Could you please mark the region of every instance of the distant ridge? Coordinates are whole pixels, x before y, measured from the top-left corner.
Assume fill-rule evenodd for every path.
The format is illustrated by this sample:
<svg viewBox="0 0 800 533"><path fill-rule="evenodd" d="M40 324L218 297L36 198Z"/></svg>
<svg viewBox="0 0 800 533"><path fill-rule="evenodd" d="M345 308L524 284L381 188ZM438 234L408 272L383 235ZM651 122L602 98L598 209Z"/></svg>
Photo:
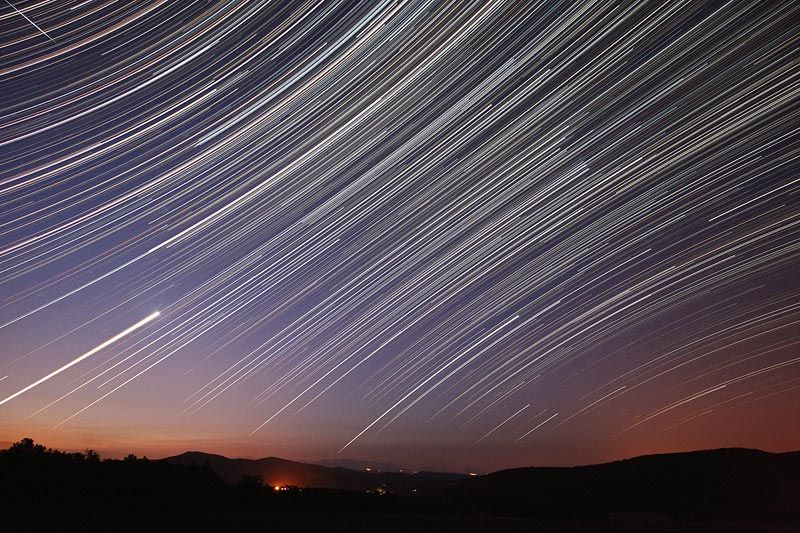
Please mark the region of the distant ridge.
<svg viewBox="0 0 800 533"><path fill-rule="evenodd" d="M600 464L574 467L532 467L509 469L475 477L456 474L372 472L297 462L271 457L255 460L226 458L219 455L191 451L165 460L182 464L206 464L228 481L237 481L244 476L259 476L268 484L358 490L373 490L380 487L399 495L412 494L438 501L465 512L479 511L495 514L590 517L605 516L609 513L634 513L710 517L728 516L732 512L745 516L793 516L800 513L800 452L773 453L747 448L725 448L721 449L649 455Z"/></svg>
<svg viewBox="0 0 800 533"><path fill-rule="evenodd" d="M402 467L393 463L353 459L339 458L335 459L324 459L313 461L310 463L333 468L337 467L346 468L359 471L363 470L387 472L404 472L408 473L411 469Z"/></svg>
<svg viewBox="0 0 800 533"><path fill-rule="evenodd" d="M206 464L227 481L236 482L246 476L259 476L267 484L274 486L288 486L329 488L351 490L374 490L380 487L393 492L404 493L416 489L425 489L442 480L451 481L467 477L459 474L446 474L422 472L411 474L395 472L370 472L339 467L331 467L292 461L274 457L258 459L232 459L219 455L193 451L164 459L171 463L187 465L195 464L200 465Z"/></svg>
<svg viewBox="0 0 800 533"><path fill-rule="evenodd" d="M573 467L535 467L508 469L458 482L439 485L429 495L445 500L462 510L473 508L479 501L483 512L544 517L549 516L598 517L616 513L625 514L665 515L698 518L762 518L766 516L800 518L800 452L772 453L754 449L738 448L719 449L648 455L601 464Z"/></svg>

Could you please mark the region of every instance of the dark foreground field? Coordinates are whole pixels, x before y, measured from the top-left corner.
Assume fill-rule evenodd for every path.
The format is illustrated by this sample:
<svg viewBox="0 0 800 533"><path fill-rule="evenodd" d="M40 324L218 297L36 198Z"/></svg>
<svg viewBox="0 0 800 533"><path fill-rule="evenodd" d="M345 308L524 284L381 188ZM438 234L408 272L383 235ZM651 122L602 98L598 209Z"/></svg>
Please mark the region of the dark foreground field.
<svg viewBox="0 0 800 533"><path fill-rule="evenodd" d="M530 518L475 515L389 514L314 512L202 511L102 510L63 508L5 510L1 530L5 532L126 532L179 531L294 533L316 532L367 533L447 532L458 531L467 533L516 532L529 532L582 533L586 532L669 533L675 532L752 533L796 533L799 529L797 523L739 523L708 521L683 521L664 518L626 517L603 520L538 520Z"/></svg>
<svg viewBox="0 0 800 533"><path fill-rule="evenodd" d="M585 532L670 533L674 532L753 533L797 533L799 524L780 523L685 521L654 517L623 517L604 520L537 520L532 518L488 516L484 515L391 514L315 512L247 511L171 511L111 509L64 508L28 509L3 510L2 532L65 532L69 531L104 532L198 531L288 533L325 532L348 533L399 533L437 531L462 531L466 533L517 532L530 532L581 533Z"/></svg>

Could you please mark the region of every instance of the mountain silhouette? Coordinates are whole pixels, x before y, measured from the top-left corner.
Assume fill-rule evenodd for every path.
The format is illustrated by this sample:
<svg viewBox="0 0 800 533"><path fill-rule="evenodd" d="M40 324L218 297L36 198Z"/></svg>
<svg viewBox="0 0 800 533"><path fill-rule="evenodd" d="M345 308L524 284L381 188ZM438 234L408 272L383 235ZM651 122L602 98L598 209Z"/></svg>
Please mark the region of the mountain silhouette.
<svg viewBox="0 0 800 533"><path fill-rule="evenodd" d="M588 517L606 516L610 513L664 515L694 518L742 518L755 519L767 516L787 516L800 517L800 452L774 453L742 448L721 449L641 456L609 463L585 466L548 468L536 467L511 469L433 487L427 495L440 499L460 510L473 509L477 506L487 513L549 517L565 516Z"/></svg>
<svg viewBox="0 0 800 533"><path fill-rule="evenodd" d="M189 452L164 460L176 464L201 466L206 465L230 483L248 476L257 476L271 486L315 487L363 491L381 488L398 495L414 494L419 498L439 502L457 511L520 516L597 518L616 513L625 514L665 515L696 518L796 516L800 509L800 452L774 453L742 448L721 449L641 456L614 462L576 467L533 467L509 469L479 476L432 472L407 473L358 471L340 467L328 467L271 457L260 459L235 459L199 452Z"/></svg>
<svg viewBox="0 0 800 533"><path fill-rule="evenodd" d="M192 451L176 456L165 458L167 462L184 465L207 465L224 479L230 482L236 482L247 476L258 476L269 486L285 486L325 488L349 490L375 490L380 488L396 493L407 493L416 490L427 489L442 481L451 481L465 478L465 475L428 472L419 472L412 474L396 472L371 472L340 467L330 467L307 463L297 462L274 457L258 459L233 459L218 455Z"/></svg>

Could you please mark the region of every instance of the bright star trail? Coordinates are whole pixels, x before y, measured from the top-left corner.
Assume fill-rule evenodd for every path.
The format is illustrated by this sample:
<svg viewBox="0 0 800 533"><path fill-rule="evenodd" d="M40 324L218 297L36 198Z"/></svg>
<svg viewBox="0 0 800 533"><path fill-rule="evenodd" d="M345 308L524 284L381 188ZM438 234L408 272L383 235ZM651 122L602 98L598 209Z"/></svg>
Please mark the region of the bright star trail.
<svg viewBox="0 0 800 533"><path fill-rule="evenodd" d="M116 342L159 316L159 312L154 313L99 345L91 350L67 363L17 392L0 401L0 405L4 404L22 394L66 370Z"/></svg>
<svg viewBox="0 0 800 533"><path fill-rule="evenodd" d="M581 463L656 451L731 446L786 450L800 446L800 9L795 2L295 2L27 1L0 8L0 377L0 441L30 435L56 446L142 448L153 454L189 449L310 459L343 455L449 468Z"/></svg>

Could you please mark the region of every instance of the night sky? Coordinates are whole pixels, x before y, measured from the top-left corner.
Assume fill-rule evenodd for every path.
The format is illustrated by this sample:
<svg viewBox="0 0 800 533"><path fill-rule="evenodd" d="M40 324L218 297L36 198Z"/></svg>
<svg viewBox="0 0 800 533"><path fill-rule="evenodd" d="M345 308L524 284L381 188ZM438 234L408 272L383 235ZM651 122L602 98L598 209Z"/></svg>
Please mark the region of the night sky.
<svg viewBox="0 0 800 533"><path fill-rule="evenodd" d="M572 465L656 452L738 445L780 451L800 448L800 7L794 2L365 2L26 0L0 4L0 442L29 436L55 447L160 456L192 449L248 457L380 459L408 467L487 470L518 465Z"/></svg>

